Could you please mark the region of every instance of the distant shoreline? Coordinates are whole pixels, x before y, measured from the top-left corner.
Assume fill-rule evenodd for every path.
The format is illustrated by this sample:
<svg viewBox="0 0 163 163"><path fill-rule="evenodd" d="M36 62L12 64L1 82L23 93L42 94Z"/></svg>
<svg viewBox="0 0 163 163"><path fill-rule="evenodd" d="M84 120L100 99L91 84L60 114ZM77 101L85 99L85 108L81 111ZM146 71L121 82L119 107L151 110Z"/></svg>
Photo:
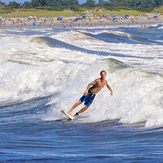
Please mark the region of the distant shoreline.
<svg viewBox="0 0 163 163"><path fill-rule="evenodd" d="M19 19L17 18L10 18L10 22L9 19L5 19L7 20L1 24L0 25L0 29L4 29L25 28L37 28L46 27L53 28L57 27L66 28L71 26L72 28L81 27L91 27L104 26L123 25L128 25L126 26L135 25L139 25L156 24L163 23L163 16L160 16L159 19L160 20L150 19L148 21L147 17L142 17L144 18L139 17L138 16L136 21L135 18L133 23L131 19L131 18L128 20L118 20L118 22L115 22L104 19L98 20L91 20L76 21L78 22L73 21L73 22L69 20L73 20L77 17L65 17L65 22L57 21L56 18L49 19L48 18L46 22L42 21L44 20L44 18L40 18L40 19L35 21L35 27L33 24L34 21L27 21L27 18L20 18L20 19L17 23L15 22ZM15 24L13 26L13 22L14 20Z"/></svg>

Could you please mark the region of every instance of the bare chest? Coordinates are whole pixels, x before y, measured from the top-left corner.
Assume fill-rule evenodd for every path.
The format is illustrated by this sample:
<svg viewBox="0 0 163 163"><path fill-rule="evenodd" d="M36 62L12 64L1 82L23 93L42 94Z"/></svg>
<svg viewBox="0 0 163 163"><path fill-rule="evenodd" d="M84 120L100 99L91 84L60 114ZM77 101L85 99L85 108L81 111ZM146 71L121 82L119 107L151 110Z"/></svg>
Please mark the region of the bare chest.
<svg viewBox="0 0 163 163"><path fill-rule="evenodd" d="M97 84L96 83L96 88L103 88L106 84L106 80L104 81L99 80Z"/></svg>

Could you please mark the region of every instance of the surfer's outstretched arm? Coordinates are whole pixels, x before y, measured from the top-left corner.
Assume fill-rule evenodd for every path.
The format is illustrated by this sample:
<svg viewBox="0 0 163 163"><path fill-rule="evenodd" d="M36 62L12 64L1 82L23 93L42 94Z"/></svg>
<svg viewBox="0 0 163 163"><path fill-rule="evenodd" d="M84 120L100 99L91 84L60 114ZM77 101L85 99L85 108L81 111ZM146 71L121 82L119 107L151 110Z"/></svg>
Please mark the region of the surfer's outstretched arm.
<svg viewBox="0 0 163 163"><path fill-rule="evenodd" d="M109 84L107 83L106 85L109 90L111 91L110 95L113 95L113 92Z"/></svg>

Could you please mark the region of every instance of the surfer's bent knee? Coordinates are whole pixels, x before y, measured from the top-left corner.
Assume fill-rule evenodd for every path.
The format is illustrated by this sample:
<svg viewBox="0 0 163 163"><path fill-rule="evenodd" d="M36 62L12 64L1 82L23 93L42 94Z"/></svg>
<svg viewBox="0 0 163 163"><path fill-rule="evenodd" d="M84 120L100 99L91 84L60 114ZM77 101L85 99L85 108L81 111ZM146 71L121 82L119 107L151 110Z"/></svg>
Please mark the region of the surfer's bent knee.
<svg viewBox="0 0 163 163"><path fill-rule="evenodd" d="M84 103L82 101L78 101L79 104Z"/></svg>
<svg viewBox="0 0 163 163"><path fill-rule="evenodd" d="M90 107L87 105L85 105L85 108L88 109Z"/></svg>

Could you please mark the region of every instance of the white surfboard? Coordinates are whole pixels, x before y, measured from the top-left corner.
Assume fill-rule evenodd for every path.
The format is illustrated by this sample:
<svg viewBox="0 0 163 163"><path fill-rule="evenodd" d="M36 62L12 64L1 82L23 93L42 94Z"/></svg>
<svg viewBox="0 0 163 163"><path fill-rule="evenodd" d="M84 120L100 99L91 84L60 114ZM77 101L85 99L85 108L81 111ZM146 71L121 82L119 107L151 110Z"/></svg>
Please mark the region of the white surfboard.
<svg viewBox="0 0 163 163"><path fill-rule="evenodd" d="M64 114L71 120L75 119L77 117L71 116L66 112L63 110L60 111Z"/></svg>

